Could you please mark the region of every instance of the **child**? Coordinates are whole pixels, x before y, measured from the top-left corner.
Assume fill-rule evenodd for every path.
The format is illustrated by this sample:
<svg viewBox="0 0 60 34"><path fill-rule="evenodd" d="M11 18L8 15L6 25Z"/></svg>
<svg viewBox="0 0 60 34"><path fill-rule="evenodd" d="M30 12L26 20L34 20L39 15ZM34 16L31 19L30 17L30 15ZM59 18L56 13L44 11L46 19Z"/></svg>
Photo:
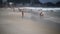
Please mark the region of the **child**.
<svg viewBox="0 0 60 34"><path fill-rule="evenodd" d="M44 16L43 12L40 12L40 16Z"/></svg>

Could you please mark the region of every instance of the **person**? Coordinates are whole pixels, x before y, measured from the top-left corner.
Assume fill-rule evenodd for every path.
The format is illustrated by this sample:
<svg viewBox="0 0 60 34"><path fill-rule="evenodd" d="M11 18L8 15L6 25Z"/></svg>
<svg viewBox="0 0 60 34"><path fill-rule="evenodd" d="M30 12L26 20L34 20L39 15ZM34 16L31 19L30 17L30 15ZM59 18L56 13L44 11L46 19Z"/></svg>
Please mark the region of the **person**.
<svg viewBox="0 0 60 34"><path fill-rule="evenodd" d="M24 15L24 11L22 11L22 19Z"/></svg>
<svg viewBox="0 0 60 34"><path fill-rule="evenodd" d="M43 16L44 15L42 11L42 9L41 9L37 11L40 11L40 16Z"/></svg>
<svg viewBox="0 0 60 34"><path fill-rule="evenodd" d="M22 14L22 19L24 15L24 9L19 9L19 12L23 13Z"/></svg>
<svg viewBox="0 0 60 34"><path fill-rule="evenodd" d="M40 12L40 16L44 16L44 13L42 12Z"/></svg>
<svg viewBox="0 0 60 34"><path fill-rule="evenodd" d="M19 13L20 11L22 15L22 19L24 15L24 9L19 9L18 7Z"/></svg>

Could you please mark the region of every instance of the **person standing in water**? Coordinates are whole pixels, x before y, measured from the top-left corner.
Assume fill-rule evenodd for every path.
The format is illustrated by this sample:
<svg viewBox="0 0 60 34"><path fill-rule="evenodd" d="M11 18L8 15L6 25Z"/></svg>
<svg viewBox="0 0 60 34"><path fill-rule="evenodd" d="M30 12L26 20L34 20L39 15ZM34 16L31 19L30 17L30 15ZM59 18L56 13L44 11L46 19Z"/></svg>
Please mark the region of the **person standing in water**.
<svg viewBox="0 0 60 34"><path fill-rule="evenodd" d="M43 12L40 12L40 16L44 16Z"/></svg>
<svg viewBox="0 0 60 34"><path fill-rule="evenodd" d="M24 16L24 11L22 11L22 19ZM23 10L24 10L24 9L23 8Z"/></svg>
<svg viewBox="0 0 60 34"><path fill-rule="evenodd" d="M22 19L24 16L24 9L19 9L18 7L19 13L20 11L22 15Z"/></svg>
<svg viewBox="0 0 60 34"><path fill-rule="evenodd" d="M40 16L44 16L44 12L43 14L42 10L41 8L40 12L41 10L40 15Z"/></svg>

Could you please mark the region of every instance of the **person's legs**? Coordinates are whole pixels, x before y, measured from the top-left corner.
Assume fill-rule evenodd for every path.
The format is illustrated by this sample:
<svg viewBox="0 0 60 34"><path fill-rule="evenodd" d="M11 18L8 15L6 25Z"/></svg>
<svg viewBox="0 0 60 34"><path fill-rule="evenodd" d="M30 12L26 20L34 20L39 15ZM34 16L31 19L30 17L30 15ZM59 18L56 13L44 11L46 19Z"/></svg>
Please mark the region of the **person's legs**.
<svg viewBox="0 0 60 34"><path fill-rule="evenodd" d="M22 10L22 19L24 16L24 12Z"/></svg>

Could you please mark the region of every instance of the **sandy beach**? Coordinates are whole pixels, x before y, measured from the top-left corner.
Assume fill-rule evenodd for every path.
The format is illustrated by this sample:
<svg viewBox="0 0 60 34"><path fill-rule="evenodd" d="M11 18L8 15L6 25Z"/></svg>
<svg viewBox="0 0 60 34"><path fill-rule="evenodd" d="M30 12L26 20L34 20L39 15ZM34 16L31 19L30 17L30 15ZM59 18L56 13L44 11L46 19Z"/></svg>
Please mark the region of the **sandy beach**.
<svg viewBox="0 0 60 34"><path fill-rule="evenodd" d="M60 29L59 29L60 24L57 23L53 23L52 21L45 20L43 19L41 20L41 18L39 22L37 22L38 20L37 21L34 21L35 19L34 19L35 17L33 17L33 15L31 13L24 13L24 17L22 18L21 12L19 12L16 10L17 12L13 12L13 10L10 9L3 9L3 11L0 11L0 34L59 34L60 33ZM39 19L39 18L36 18L36 19ZM33 17L33 18L32 17ZM43 20L43 21L42 20ZM41 21L41 22L40 21Z"/></svg>

